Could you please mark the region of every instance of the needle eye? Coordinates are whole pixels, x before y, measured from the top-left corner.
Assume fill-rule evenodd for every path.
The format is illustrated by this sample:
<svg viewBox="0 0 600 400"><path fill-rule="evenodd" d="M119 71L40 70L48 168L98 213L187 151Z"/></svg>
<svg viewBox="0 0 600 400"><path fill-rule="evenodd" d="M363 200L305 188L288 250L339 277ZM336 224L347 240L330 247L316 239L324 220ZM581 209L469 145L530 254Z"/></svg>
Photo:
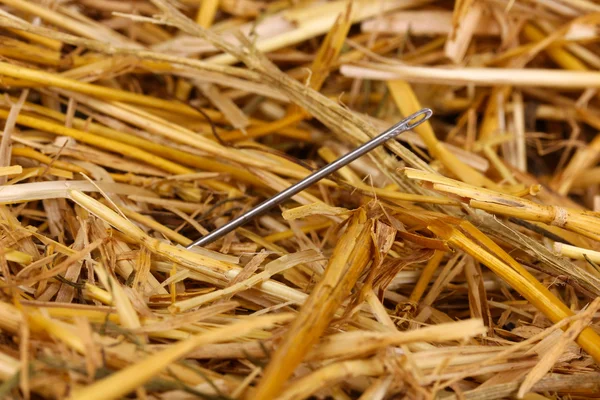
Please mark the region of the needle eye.
<svg viewBox="0 0 600 400"><path fill-rule="evenodd" d="M416 127L427 120L431 117L433 113L431 109L426 108L426 109L421 110L407 118L406 129L412 129Z"/></svg>

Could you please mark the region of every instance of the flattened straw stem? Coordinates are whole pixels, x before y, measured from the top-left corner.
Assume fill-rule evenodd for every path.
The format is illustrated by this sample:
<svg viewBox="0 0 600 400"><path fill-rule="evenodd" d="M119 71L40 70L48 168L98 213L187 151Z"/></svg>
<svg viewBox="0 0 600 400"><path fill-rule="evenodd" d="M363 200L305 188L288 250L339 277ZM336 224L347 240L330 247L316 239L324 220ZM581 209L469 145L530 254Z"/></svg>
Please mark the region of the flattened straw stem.
<svg viewBox="0 0 600 400"><path fill-rule="evenodd" d="M280 192L251 210L226 224L205 236L198 239L186 247L189 249L195 246L203 246L212 243L230 232L243 225L272 208L278 205L343 167L403 132L414 128L429 119L432 115L432 109L425 108L406 118L366 143L333 162L316 171L297 183Z"/></svg>

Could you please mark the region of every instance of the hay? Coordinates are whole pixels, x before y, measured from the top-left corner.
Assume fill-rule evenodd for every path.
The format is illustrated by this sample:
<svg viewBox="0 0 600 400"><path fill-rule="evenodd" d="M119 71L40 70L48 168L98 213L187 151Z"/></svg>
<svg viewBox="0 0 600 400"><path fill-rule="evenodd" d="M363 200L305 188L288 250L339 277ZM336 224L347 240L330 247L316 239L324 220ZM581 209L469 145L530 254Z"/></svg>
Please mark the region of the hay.
<svg viewBox="0 0 600 400"><path fill-rule="evenodd" d="M143 399L415 399L590 398L600 393L600 266L600 167L600 136L598 4L585 0L431 2L426 0L348 1L116 0L45 1L0 0L0 118L3 122L0 157L0 398ZM348 166L274 210L204 248L184 249L192 240L220 226L423 107L433 108L434 118Z"/></svg>

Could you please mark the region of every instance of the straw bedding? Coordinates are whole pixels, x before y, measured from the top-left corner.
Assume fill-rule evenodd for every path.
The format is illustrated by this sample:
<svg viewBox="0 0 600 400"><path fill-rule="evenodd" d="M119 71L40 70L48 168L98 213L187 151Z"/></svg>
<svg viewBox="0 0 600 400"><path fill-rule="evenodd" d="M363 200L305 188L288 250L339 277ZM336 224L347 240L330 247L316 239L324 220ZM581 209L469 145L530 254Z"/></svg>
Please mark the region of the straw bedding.
<svg viewBox="0 0 600 400"><path fill-rule="evenodd" d="M334 1L186 0L0 0L0 117L3 126L0 147L0 398L22 399L339 399L584 399L600 394L600 341L598 319L600 304L600 135L598 6L589 0ZM273 210L208 246L188 250L184 247L425 106L435 111L431 120L389 142Z"/></svg>

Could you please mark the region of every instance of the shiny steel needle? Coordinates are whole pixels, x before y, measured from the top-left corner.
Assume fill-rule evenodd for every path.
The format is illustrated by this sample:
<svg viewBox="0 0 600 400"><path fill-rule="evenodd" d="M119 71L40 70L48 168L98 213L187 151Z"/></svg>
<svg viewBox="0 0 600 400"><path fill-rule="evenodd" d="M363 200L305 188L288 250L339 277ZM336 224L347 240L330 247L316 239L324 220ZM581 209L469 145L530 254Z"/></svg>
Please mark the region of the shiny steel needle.
<svg viewBox="0 0 600 400"><path fill-rule="evenodd" d="M430 118L432 114L432 110L425 108L411 115L390 128L366 143L331 163L314 172L302 180L273 196L247 212L205 236L198 239L186 247L188 249L194 246L203 246L209 244L264 213L268 210L280 204L324 178L389 140L403 132L412 129Z"/></svg>

